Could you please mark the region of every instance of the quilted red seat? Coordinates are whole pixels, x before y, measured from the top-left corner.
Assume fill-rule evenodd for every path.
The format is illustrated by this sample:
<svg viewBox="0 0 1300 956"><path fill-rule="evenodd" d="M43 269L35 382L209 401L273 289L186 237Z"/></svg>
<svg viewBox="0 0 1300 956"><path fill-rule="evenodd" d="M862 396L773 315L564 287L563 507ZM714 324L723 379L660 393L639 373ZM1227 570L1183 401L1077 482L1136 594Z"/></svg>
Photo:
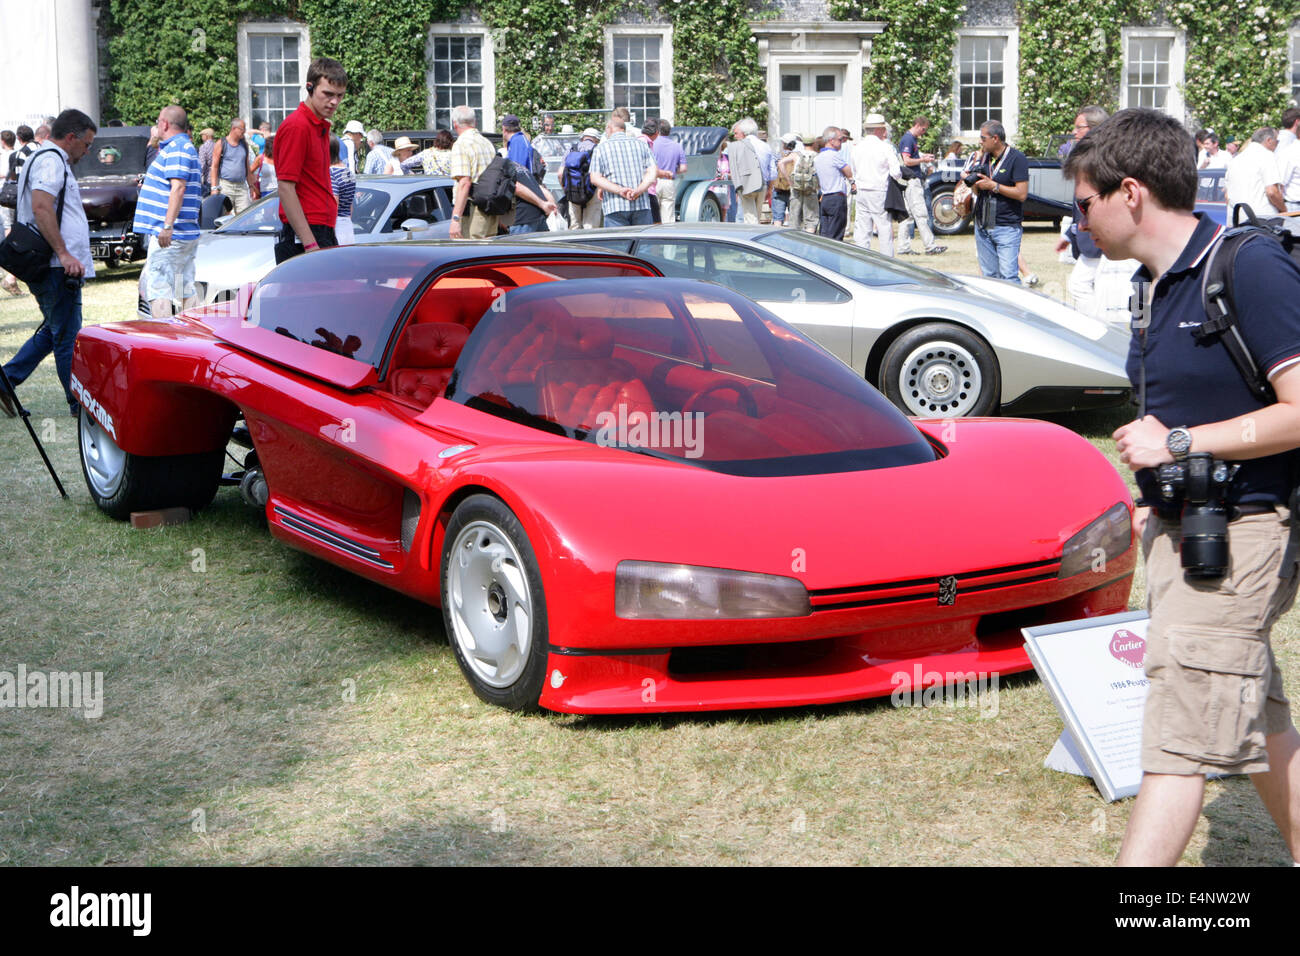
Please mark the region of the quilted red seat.
<svg viewBox="0 0 1300 956"><path fill-rule="evenodd" d="M492 307L496 297L505 293L504 289L482 286L444 288L436 286L424 295L417 306L412 321L417 324L436 323L455 323L463 325L472 330L487 310Z"/></svg>
<svg viewBox="0 0 1300 956"><path fill-rule="evenodd" d="M395 354L393 366L389 374L389 388L393 394L426 406L443 393L454 366L470 334L467 326L455 323L438 322L417 324L408 327Z"/></svg>
<svg viewBox="0 0 1300 956"><path fill-rule="evenodd" d="M539 371L537 380L542 415L566 428L588 430L598 427L600 412L610 412L625 421L634 411L649 415L656 411L648 390L629 363L615 358L578 358L545 363Z"/></svg>

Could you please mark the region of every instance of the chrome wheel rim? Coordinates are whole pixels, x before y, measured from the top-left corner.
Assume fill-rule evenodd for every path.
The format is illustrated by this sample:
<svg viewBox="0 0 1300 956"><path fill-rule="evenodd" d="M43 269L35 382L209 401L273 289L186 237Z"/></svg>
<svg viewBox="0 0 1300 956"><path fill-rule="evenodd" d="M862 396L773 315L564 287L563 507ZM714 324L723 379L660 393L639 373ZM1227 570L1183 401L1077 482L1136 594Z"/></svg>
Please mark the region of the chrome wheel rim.
<svg viewBox="0 0 1300 956"><path fill-rule="evenodd" d="M957 214L953 201L952 193L950 192L934 199L931 211L935 224L942 228L950 228L960 223L963 217Z"/></svg>
<svg viewBox="0 0 1300 956"><path fill-rule="evenodd" d="M941 341L928 343L914 350L907 356L899 374L899 391L909 412L914 415L925 417L966 415L975 407L981 394L982 380L978 363L965 347L951 342Z"/></svg>
<svg viewBox="0 0 1300 956"><path fill-rule="evenodd" d="M531 646L534 612L524 564L514 544L500 528L489 522L477 521L469 524L458 535L449 554L448 583L449 615L455 640L464 660L479 680L494 688L505 688L514 683L525 670Z"/></svg>
<svg viewBox="0 0 1300 956"><path fill-rule="evenodd" d="M80 410L80 448L86 477L94 493L102 499L110 499L117 493L124 476L126 455L83 406Z"/></svg>

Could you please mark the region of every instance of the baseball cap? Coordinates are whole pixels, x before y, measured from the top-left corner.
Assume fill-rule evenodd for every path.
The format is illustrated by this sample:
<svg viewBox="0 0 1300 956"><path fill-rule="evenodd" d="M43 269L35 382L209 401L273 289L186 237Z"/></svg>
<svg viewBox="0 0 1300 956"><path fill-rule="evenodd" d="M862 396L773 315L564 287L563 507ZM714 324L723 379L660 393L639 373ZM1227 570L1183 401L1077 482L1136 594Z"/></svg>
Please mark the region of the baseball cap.
<svg viewBox="0 0 1300 956"><path fill-rule="evenodd" d="M513 114L505 114L502 118L501 122L503 130L517 131L521 130L521 124L517 115Z"/></svg>
<svg viewBox="0 0 1300 956"><path fill-rule="evenodd" d="M344 133L353 133L364 134L364 129L361 123L356 120L351 120L346 125L344 129Z"/></svg>

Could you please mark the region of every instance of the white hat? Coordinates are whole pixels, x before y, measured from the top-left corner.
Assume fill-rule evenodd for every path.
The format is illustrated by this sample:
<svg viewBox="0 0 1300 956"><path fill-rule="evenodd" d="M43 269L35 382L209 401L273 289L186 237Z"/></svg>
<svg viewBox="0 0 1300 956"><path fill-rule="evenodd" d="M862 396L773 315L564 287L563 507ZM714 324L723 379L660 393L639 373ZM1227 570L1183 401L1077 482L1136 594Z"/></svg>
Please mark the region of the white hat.
<svg viewBox="0 0 1300 956"><path fill-rule="evenodd" d="M365 131L361 123L356 120L351 120L346 125L344 129L344 133L356 133L364 135Z"/></svg>
<svg viewBox="0 0 1300 956"><path fill-rule="evenodd" d="M796 143L802 143L803 141L801 137L796 133L790 132L785 134L781 138L781 142L788 145Z"/></svg>
<svg viewBox="0 0 1300 956"><path fill-rule="evenodd" d="M588 127L589 128L584 129L581 135L581 138L591 138L599 141L601 134L596 129Z"/></svg>
<svg viewBox="0 0 1300 956"><path fill-rule="evenodd" d="M406 136L402 136L396 140L392 147L393 151L396 152L408 149L415 150L419 149L418 145L414 143Z"/></svg>
<svg viewBox="0 0 1300 956"><path fill-rule="evenodd" d="M563 135L568 134L573 134L575 131L573 126L569 124L564 124L561 128L559 132Z"/></svg>
<svg viewBox="0 0 1300 956"><path fill-rule="evenodd" d="M886 126L887 122L883 115L876 113L872 113L867 115L864 121L863 128L867 129Z"/></svg>

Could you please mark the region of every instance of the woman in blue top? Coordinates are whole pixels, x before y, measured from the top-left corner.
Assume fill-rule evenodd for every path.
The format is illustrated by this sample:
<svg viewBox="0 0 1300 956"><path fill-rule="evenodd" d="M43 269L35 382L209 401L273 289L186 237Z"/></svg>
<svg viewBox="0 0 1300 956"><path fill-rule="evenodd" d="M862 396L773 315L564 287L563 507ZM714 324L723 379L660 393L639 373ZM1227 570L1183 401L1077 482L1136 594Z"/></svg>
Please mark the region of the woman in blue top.
<svg viewBox="0 0 1300 956"><path fill-rule="evenodd" d="M355 235L351 215L356 188L355 175L342 160L339 137L332 135L330 139L330 150L331 164L330 171L332 188L338 204L338 210L335 231L339 245L355 244Z"/></svg>

